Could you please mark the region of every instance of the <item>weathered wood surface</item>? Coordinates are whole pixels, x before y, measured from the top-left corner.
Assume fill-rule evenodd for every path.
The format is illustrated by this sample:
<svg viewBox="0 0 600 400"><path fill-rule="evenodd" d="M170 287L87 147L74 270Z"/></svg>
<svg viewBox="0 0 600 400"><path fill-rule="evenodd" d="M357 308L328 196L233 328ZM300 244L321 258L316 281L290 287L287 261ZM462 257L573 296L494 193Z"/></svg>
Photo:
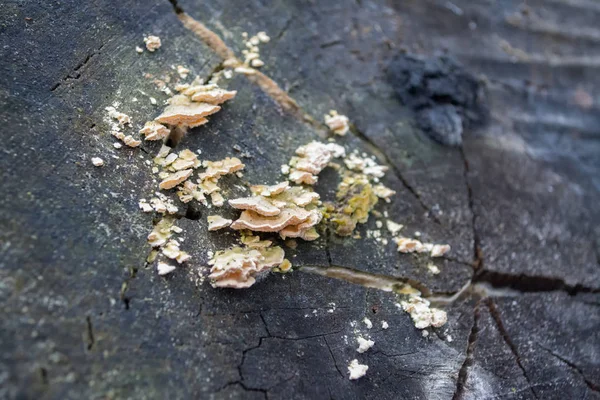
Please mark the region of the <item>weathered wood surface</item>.
<svg viewBox="0 0 600 400"><path fill-rule="evenodd" d="M391 168L384 182L398 192L392 204L379 206L410 233L421 231L426 239L450 243L454 249L435 277L412 258L373 241L336 238L298 246L294 264L339 264L379 274L417 279L438 292L454 293L472 279L475 289L448 307L449 323L426 339L394 305L393 295L309 274L271 275L246 291L214 290L206 283L198 289L183 272L165 279L143 266L150 247L145 243L153 218L138 211L137 200L155 191L152 173L143 161L151 159L157 145L143 143L144 150L113 149L103 109L118 100L138 127L161 110L147 98L167 99L144 74L173 74L170 65L185 64L194 75L209 76L222 60L181 23L168 0L115 2L100 0L86 2L0 2L0 123L2 127L0 243L0 292L2 319L0 338L0 398L432 398L599 398L600 380L600 228L600 80L598 74L600 55L600 7L593 1L474 2L470 1L245 2L181 0L178 7L213 30L239 55L241 32L267 31L273 40L262 48L263 72L276 81L308 114L319 120L331 108L349 116L356 129L340 143L374 153ZM296 147L320 136L318 130L284 111L254 84L239 76L228 84L240 92L209 124L186 136L180 146L199 149L212 160L232 155L236 144L248 153L246 181L274 183L280 166ZM389 73L392 59L404 51L427 56L448 54L484 82L491 117L485 126L465 132L459 148L440 146L420 130L412 110L401 103ZM204 209L200 220L179 219L195 263L206 264L208 252L232 242L233 238L207 234ZM358 358L370 366L367 376L356 382L347 380L346 364L356 357L353 322L366 316L376 324L370 332L377 346ZM134 49L146 32L161 36L164 46L155 53L138 55ZM337 177L325 170L318 189L326 195ZM108 164L100 170L91 166L90 157L102 156ZM358 231L375 230L375 217ZM382 319L390 324L388 331L379 329Z"/></svg>

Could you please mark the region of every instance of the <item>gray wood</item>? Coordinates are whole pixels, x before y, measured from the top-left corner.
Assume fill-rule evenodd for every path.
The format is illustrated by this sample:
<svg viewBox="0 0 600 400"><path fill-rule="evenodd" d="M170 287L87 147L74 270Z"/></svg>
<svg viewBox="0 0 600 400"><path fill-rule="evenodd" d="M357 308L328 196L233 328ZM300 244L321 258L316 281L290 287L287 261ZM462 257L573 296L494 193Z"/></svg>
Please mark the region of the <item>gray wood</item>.
<svg viewBox="0 0 600 400"><path fill-rule="evenodd" d="M166 98L144 74L161 75L180 63L192 69L192 75L209 76L222 60L181 23L167 1L0 2L0 122L3 144L0 160L0 314L0 398L211 398L470 399L493 398L599 398L599 392L600 188L599 114L600 84L598 73L600 7L593 1L530 1L527 8L516 2L461 1L245 2L180 0L177 6L212 29L239 53L242 32L266 31L273 39L261 48L263 69L317 121L332 108L351 117L353 132L338 141L348 147L375 153L390 170L383 182L398 192L392 203L377 205L410 234L420 230L426 240L451 243L453 249L437 276L429 274L420 259L396 253L394 245L330 236L286 250L295 265L341 265L392 277L411 277L440 293L454 293L472 280L473 288L448 307L449 322L425 338L395 305L395 295L298 271L284 276L271 274L246 291L215 290L206 283L198 287L182 272L164 279L145 264L152 217L138 211L137 200L154 192L156 183L145 160L151 160L159 145L144 143L140 150L114 149L103 109L118 100L137 128L159 113ZM319 137L319 131L285 112L247 78L237 77L229 84L239 95L207 124L186 136L179 146L202 150L203 157L214 159L245 153L246 181L272 183L294 148ZM486 124L464 130L460 147L443 146L420 129L417 114L398 91L389 73L392 60L404 51L428 60L443 54L451 56L482 83L490 116ZM208 235L205 208L200 208L200 220L181 217L186 246L197 265L206 265L207 253L234 243L233 235ZM134 52L145 34L158 34L164 45L154 54ZM353 321L377 343L364 355L357 354ZM355 357L369 365L367 377L349 382L346 364ZM330 198L337 176L328 168L316 189ZM92 156L101 156L108 164L101 169L90 166ZM364 236L375 227L375 217L357 230ZM376 325L368 332L361 321L366 315ZM160 105L152 106L144 93L156 97ZM224 180L233 195L235 180ZM391 328L379 328L384 319Z"/></svg>

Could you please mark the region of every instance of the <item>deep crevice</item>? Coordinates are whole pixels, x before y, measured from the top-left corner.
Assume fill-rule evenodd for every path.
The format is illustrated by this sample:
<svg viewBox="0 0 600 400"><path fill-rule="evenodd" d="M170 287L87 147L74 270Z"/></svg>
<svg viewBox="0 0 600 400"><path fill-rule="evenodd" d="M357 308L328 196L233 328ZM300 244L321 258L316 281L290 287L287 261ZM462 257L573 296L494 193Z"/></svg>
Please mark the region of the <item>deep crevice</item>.
<svg viewBox="0 0 600 400"><path fill-rule="evenodd" d="M479 326L478 324L480 316L480 308L481 300L475 304L474 310L473 323L468 339L465 359L459 371L456 389L452 399L455 400L459 400L463 398L468 377L469 368L473 365L473 356L479 331Z"/></svg>
<svg viewBox="0 0 600 400"><path fill-rule="evenodd" d="M325 242L325 250L329 268L333 265L332 261L332 257L330 249L331 240L331 236L332 232L329 226L326 227Z"/></svg>
<svg viewBox="0 0 600 400"><path fill-rule="evenodd" d="M474 196L472 187L469 180L469 176L470 166L463 146L460 147L460 152L464 165L464 177L468 198L468 205L472 215L473 248L473 262L472 267L477 271L483 267L483 254L480 240L476 226L477 221L477 217L474 206Z"/></svg>
<svg viewBox="0 0 600 400"><path fill-rule="evenodd" d="M72 80L76 80L80 78L82 74L78 71L82 68L105 46L102 44L95 50L94 50L89 54L80 62L75 66L71 72L70 72L58 82L53 85L50 89L51 92L53 92L57 89L64 83Z"/></svg>
<svg viewBox="0 0 600 400"><path fill-rule="evenodd" d="M48 385L49 384L48 373L47 369L43 367L40 367L39 370L40 375L42 382L44 385Z"/></svg>
<svg viewBox="0 0 600 400"><path fill-rule="evenodd" d="M526 293L546 292L559 291L565 292L572 296L581 293L600 293L600 289L588 287L580 284L574 285L567 284L563 279L540 276L529 276L525 274L515 275L485 270L487 271L480 271L473 277L473 283L488 283L494 288L508 288L519 292Z"/></svg>
<svg viewBox="0 0 600 400"><path fill-rule="evenodd" d="M512 341L503 323L499 312L495 304L491 298L485 299L485 301L491 315L494 320L497 327L505 343L510 349L514 356L518 365L522 372L524 377L528 383L530 389L533 395L537 399L539 399L538 395L535 390L532 384L528 374L523 365L520 354L519 355L516 345Z"/></svg>
<svg viewBox="0 0 600 400"><path fill-rule="evenodd" d="M129 288L129 285L130 281L136 277L138 270L138 269L134 267L130 267L129 270L129 275L122 283L120 291L120 298L124 305L126 310L130 310L131 298L127 296L127 292Z"/></svg>
<svg viewBox="0 0 600 400"><path fill-rule="evenodd" d="M184 13L183 9L180 7L177 1L178 0L169 0L169 1L173 7L174 10L176 14L180 14Z"/></svg>
<svg viewBox="0 0 600 400"><path fill-rule="evenodd" d="M95 340L93 330L93 326L91 320L91 319L88 315L86 318L86 346L88 351L91 351L95 343Z"/></svg>

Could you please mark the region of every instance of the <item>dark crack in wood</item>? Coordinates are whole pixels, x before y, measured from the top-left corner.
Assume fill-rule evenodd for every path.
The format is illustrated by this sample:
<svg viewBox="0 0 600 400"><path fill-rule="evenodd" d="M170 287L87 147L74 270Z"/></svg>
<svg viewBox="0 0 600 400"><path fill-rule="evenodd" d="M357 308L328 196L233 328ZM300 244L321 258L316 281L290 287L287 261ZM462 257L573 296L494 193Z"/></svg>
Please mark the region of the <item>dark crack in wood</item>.
<svg viewBox="0 0 600 400"><path fill-rule="evenodd" d="M464 397L466 384L468 377L469 368L473 365L473 356L479 332L479 326L478 326L480 315L480 310L481 300L475 304L473 314L473 324L468 339L465 359L459 371L459 376L458 374L456 389L452 398L454 400L460 400Z"/></svg>
<svg viewBox="0 0 600 400"><path fill-rule="evenodd" d="M539 399L538 395L535 390L534 386L531 381L529 375L523 365L521 357L516 346L510 337L502 321L500 313L492 299L490 298L485 300L486 304L495 323L505 343L509 348L514 356L517 364L521 370L525 379L528 383L528 384L533 396L537 399Z"/></svg>

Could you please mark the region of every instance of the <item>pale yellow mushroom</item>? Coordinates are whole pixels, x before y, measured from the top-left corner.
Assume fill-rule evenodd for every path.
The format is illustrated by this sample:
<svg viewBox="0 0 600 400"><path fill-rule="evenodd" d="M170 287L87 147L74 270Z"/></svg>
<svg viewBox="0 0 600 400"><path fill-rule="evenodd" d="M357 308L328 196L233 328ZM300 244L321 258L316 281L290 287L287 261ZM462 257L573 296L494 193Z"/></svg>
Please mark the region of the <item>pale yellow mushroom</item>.
<svg viewBox="0 0 600 400"><path fill-rule="evenodd" d="M218 215L211 215L207 217L208 226L208 230L210 231L214 231L228 227L233 221L230 219L226 219Z"/></svg>
<svg viewBox="0 0 600 400"><path fill-rule="evenodd" d="M237 209L244 210L252 210L262 215L267 216L275 216L280 214L281 210L277 207L261 196L255 196L251 197L241 198L229 200L229 204L233 207Z"/></svg>
<svg viewBox="0 0 600 400"><path fill-rule="evenodd" d="M234 221L231 225L231 228L236 230L247 229L260 232L278 232L285 227L289 225L296 225L307 220L312 215L309 211L299 208L285 208L279 215L270 217L261 215L251 210L246 210L242 212L238 220Z"/></svg>
<svg viewBox="0 0 600 400"><path fill-rule="evenodd" d="M170 189L176 186L187 179L192 174L193 170L191 168L186 170L178 171L174 173L169 175L164 179L160 182L159 187L161 189Z"/></svg>
<svg viewBox="0 0 600 400"><path fill-rule="evenodd" d="M154 121L147 121L144 126L139 132L140 134L145 135L145 139L152 141L157 140L161 140L165 138L170 134L170 130L166 127L158 122Z"/></svg>
<svg viewBox="0 0 600 400"><path fill-rule="evenodd" d="M221 108L220 106L206 103L191 102L185 95L177 95L170 99L170 103L165 109L162 114L158 116L155 120L161 123L172 125L188 127L195 127L204 124L208 121L205 117L218 112Z"/></svg>

